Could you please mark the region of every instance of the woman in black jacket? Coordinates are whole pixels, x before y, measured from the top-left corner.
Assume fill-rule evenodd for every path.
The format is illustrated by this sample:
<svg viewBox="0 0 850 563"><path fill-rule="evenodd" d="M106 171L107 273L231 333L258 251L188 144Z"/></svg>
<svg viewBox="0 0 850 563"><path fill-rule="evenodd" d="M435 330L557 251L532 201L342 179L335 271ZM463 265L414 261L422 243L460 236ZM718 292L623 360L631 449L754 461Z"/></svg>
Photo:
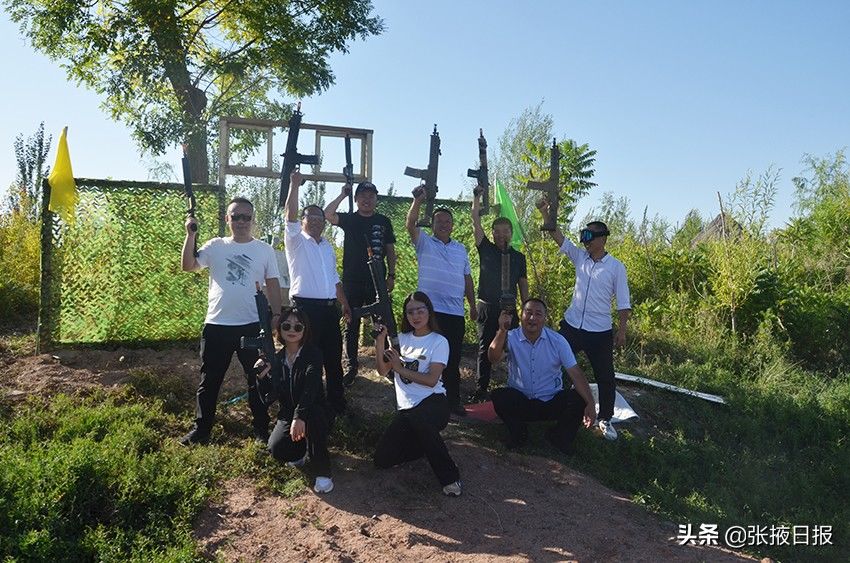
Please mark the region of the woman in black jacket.
<svg viewBox="0 0 850 563"><path fill-rule="evenodd" d="M329 426L322 381L322 356L320 351L309 344L309 327L306 315L299 308L283 307L278 333L278 340L284 347L277 352L281 372L278 377L279 385L275 385L273 377L268 377L270 365L261 359L257 362L259 391L264 404L269 405L278 399L280 406L276 423L268 442L268 450L274 458L295 467L301 467L309 460L316 477L314 489L317 493L327 493L333 489L330 461L327 445Z"/></svg>

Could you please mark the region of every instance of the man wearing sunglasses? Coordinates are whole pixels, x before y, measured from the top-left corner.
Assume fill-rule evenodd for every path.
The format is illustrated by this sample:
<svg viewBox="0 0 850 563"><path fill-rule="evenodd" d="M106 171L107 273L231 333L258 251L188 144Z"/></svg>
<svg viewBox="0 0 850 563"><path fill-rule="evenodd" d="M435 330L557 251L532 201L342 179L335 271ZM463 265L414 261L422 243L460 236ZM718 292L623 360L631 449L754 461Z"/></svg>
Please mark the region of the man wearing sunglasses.
<svg viewBox="0 0 850 563"><path fill-rule="evenodd" d="M342 271L342 284L349 305L352 309L375 302L376 293L368 264L367 244L371 252L384 263L387 291L393 291L397 258L394 245L396 240L391 222L385 215L376 212L378 193L376 186L367 180L359 184L354 192L354 200L358 206L355 213L337 213L337 207L351 193L352 185L345 183L339 196L328 204L324 210L325 216L330 223L342 229L344 233ZM345 360L346 368L343 380L346 386L353 385L358 369L358 355L360 328L360 318L353 318L351 323L346 326L345 335Z"/></svg>
<svg viewBox="0 0 850 563"><path fill-rule="evenodd" d="M191 272L209 268L208 306L201 341L201 377L196 396L196 415L194 428L179 440L185 445L208 442L214 421L218 394L234 352L243 368L248 382L249 405L253 416L254 435L258 441L267 442L269 417L257 391L253 366L258 357L257 351L240 349L241 336L258 336L260 328L255 301L255 282L265 284L269 301L273 311L280 311L281 299L279 280L280 276L274 251L270 245L252 236L254 209L252 203L244 198L234 198L228 205L225 219L231 236L214 238L208 241L194 254L197 220L190 217L185 222L186 234L182 251L182 270Z"/></svg>
<svg viewBox="0 0 850 563"><path fill-rule="evenodd" d="M322 235L326 224L324 210L316 205L308 205L302 210L300 224L298 220L298 199L303 177L297 168L290 176L290 189L285 207L286 217L285 248L290 274L290 295L294 305L302 309L309 320L313 336L311 344L322 351L327 400L336 414L342 414L346 409L343 384L342 357L342 334L340 328L340 307L347 324L351 319L350 309L337 270L335 253L329 242Z"/></svg>
<svg viewBox="0 0 850 563"><path fill-rule="evenodd" d="M617 440L617 433L612 421L616 390L613 363L613 348L615 343L619 348L625 345L626 327L631 312L630 297L625 266L605 250L609 231L604 222L595 221L587 224L579 233L579 240L585 248L581 250L558 229L548 232L558 245L561 253L567 255L575 266L576 278L571 304L564 313L559 332L566 338L575 354L584 351L591 365L598 387L599 402L598 427L607 440ZM615 299L618 316L618 329L614 332L611 314L611 299ZM545 217L548 210L548 202L544 199L537 205Z"/></svg>

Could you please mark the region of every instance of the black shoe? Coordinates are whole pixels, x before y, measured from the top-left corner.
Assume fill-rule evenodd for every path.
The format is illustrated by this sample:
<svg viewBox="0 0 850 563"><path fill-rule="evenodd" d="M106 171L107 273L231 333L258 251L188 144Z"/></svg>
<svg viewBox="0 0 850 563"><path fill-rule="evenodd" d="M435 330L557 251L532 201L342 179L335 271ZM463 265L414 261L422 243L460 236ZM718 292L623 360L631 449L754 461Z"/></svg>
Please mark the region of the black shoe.
<svg viewBox="0 0 850 563"><path fill-rule="evenodd" d="M355 379L357 375L357 370L346 373L343 377L343 383L344 387L351 387L355 383Z"/></svg>
<svg viewBox="0 0 850 563"><path fill-rule="evenodd" d="M466 417L467 413L463 405L458 402L450 405L450 413L459 417Z"/></svg>
<svg viewBox="0 0 850 563"><path fill-rule="evenodd" d="M489 398L489 391L485 388L478 388L474 393L470 394L467 400L468 403L479 403L486 402Z"/></svg>
<svg viewBox="0 0 850 563"><path fill-rule="evenodd" d="M207 444L210 439L209 433L200 430L194 427L191 431L179 439L179 444L186 446L197 444Z"/></svg>
<svg viewBox="0 0 850 563"><path fill-rule="evenodd" d="M565 455L570 456L574 455L576 453L576 449L573 443L567 443L564 439L559 437L554 427L550 427L545 432L545 437L548 442L560 452Z"/></svg>

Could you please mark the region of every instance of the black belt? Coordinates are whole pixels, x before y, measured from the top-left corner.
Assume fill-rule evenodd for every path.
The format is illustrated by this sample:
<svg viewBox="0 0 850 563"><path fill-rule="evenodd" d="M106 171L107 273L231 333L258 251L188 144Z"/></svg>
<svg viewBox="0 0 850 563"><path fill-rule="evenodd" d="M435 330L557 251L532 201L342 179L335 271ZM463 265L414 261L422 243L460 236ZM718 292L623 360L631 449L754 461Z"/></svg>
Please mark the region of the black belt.
<svg viewBox="0 0 850 563"><path fill-rule="evenodd" d="M335 298L325 299L307 298L296 296L292 297L297 303L301 303L305 304L327 306L334 306L337 304L337 300Z"/></svg>

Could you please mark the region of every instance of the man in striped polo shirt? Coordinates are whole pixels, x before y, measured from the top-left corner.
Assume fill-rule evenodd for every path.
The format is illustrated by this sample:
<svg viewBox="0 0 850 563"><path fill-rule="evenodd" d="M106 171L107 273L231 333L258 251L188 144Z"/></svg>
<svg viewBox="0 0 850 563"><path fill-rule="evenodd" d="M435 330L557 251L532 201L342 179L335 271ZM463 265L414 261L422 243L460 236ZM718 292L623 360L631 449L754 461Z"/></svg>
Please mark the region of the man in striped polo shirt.
<svg viewBox="0 0 850 563"><path fill-rule="evenodd" d="M418 193L414 198L406 219L406 228L414 245L418 263L418 290L427 294L433 303L440 332L449 342L449 357L442 376L452 413L463 417L466 413L460 401L460 373L459 368L464 331L464 296L468 302L472 322L477 319L474 289L468 253L463 244L451 239L453 227L453 215L448 208L442 207L435 209L432 216L432 236L416 225L425 193Z"/></svg>

